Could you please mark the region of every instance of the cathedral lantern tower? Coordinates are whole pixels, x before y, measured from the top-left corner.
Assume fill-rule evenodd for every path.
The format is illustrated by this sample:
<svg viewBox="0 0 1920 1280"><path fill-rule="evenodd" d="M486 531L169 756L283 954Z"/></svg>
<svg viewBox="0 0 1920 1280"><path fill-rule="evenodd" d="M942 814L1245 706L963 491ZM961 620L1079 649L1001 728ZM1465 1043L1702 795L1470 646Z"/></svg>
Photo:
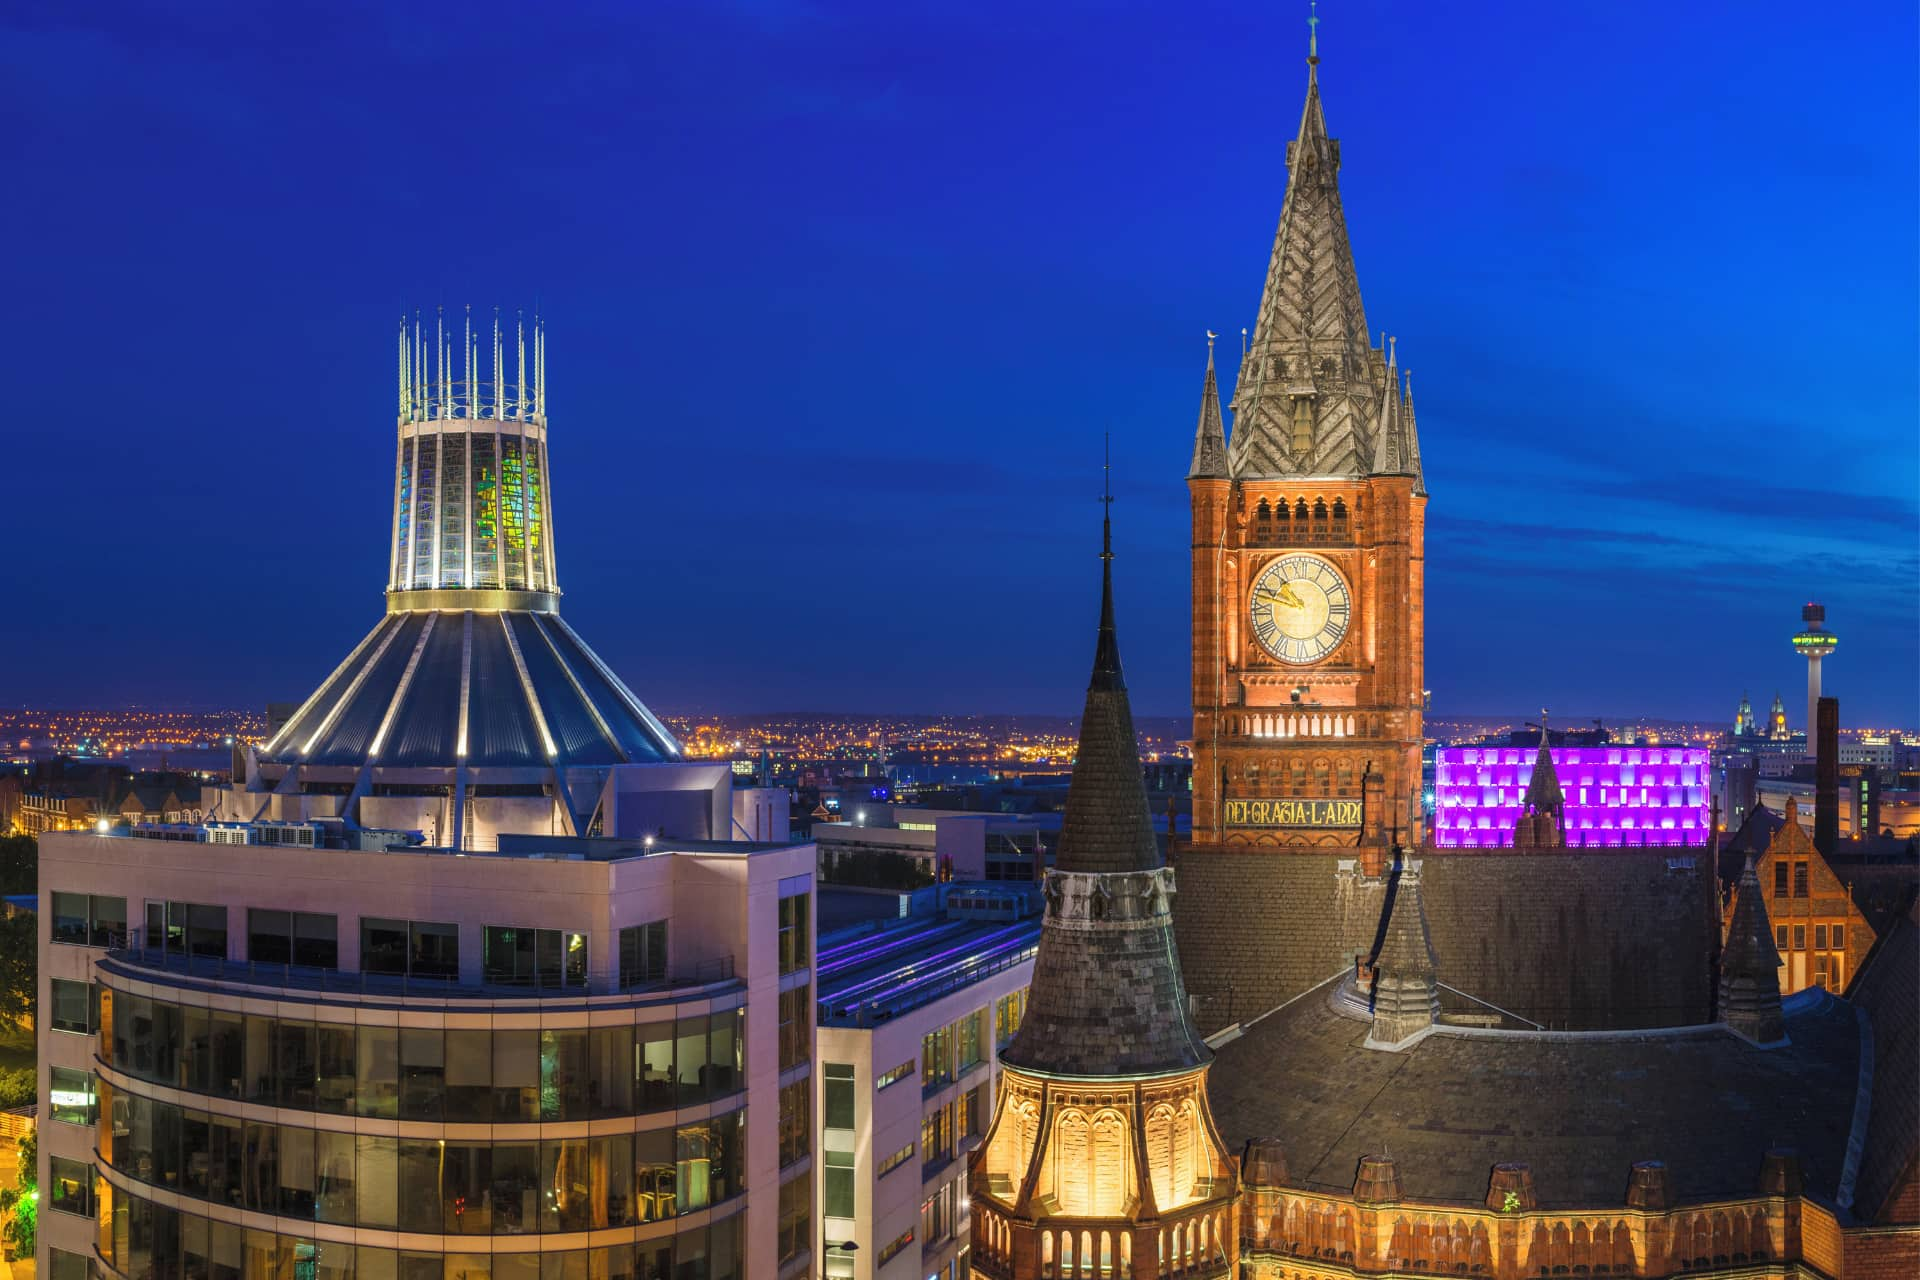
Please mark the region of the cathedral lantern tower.
<svg viewBox="0 0 1920 1280"><path fill-rule="evenodd" d="M1231 441L1225 438L1210 354L1189 486L1192 499L1194 844L1276 852L1418 840L1423 671L1425 486L1411 390L1390 337L1373 344L1364 312L1339 192L1340 143L1328 135L1317 78L1317 51L1310 54L1307 93L1296 137L1286 150L1289 179L1256 323L1246 341L1234 391Z"/></svg>
<svg viewBox="0 0 1920 1280"><path fill-rule="evenodd" d="M996 1280L1033 1280L1045 1276L1230 1276L1238 1257L1237 1174L1213 1123L1205 1085L1211 1053L1193 1027L1172 933L1173 872L1161 859L1152 826L1114 628L1110 534L1105 545L1100 628L1058 853L1045 882L1046 908L1028 1009L1016 1038L1001 1055L1002 1081L992 1126L970 1158L973 1270Z"/></svg>

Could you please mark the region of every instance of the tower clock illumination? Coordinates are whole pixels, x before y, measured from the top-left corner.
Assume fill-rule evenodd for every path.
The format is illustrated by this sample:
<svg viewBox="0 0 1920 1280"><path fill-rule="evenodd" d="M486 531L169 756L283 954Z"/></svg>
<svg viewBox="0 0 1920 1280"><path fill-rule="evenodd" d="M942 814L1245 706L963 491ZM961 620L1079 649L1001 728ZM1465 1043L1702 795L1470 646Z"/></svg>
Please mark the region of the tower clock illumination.
<svg viewBox="0 0 1920 1280"><path fill-rule="evenodd" d="M1251 594L1251 622L1254 635L1265 650L1281 662L1298 665L1320 661L1334 651L1347 631L1352 607L1346 581L1328 561L1316 555L1290 554L1274 559L1254 582Z"/></svg>

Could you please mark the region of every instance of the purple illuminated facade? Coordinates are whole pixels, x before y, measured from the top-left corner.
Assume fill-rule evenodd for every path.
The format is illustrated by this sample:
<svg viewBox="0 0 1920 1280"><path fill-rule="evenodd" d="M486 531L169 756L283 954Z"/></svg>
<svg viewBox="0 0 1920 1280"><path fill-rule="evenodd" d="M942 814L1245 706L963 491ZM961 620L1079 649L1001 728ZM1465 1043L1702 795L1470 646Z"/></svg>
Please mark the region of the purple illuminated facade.
<svg viewBox="0 0 1920 1280"><path fill-rule="evenodd" d="M1565 798L1563 827L1567 847L1641 845L1704 846L1709 840L1709 751L1694 747L1607 745L1551 748L1550 755ZM1539 748L1533 746L1441 747L1436 754L1434 844L1442 848L1495 848L1511 846Z"/></svg>

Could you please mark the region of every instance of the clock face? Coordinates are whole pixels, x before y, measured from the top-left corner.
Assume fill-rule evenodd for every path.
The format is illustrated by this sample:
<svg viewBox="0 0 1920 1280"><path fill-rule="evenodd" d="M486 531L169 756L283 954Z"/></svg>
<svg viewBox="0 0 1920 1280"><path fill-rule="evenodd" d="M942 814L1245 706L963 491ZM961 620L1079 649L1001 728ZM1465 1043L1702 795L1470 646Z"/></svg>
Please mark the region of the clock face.
<svg viewBox="0 0 1920 1280"><path fill-rule="evenodd" d="M1338 647L1348 628L1352 608L1347 584L1333 564L1318 556L1300 554L1283 555L1266 566L1253 583L1250 604L1251 625L1258 642L1273 658L1294 665L1318 662Z"/></svg>

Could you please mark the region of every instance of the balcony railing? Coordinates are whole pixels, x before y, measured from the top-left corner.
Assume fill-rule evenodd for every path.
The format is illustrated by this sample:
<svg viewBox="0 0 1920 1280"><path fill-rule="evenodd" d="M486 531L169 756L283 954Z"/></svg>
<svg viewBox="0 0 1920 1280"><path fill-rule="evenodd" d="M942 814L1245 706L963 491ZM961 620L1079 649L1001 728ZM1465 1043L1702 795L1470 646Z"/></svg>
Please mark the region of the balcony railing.
<svg viewBox="0 0 1920 1280"><path fill-rule="evenodd" d="M639 995L729 984L735 982L735 958L730 954L695 962L660 979L625 986L611 978L589 976L587 982L567 985L540 985L532 979L489 980L476 983L427 976L346 971L323 967L235 960L221 956L197 955L172 947L147 945L138 929L107 950L107 960L121 965L202 980L325 994L475 1001L550 1000Z"/></svg>

